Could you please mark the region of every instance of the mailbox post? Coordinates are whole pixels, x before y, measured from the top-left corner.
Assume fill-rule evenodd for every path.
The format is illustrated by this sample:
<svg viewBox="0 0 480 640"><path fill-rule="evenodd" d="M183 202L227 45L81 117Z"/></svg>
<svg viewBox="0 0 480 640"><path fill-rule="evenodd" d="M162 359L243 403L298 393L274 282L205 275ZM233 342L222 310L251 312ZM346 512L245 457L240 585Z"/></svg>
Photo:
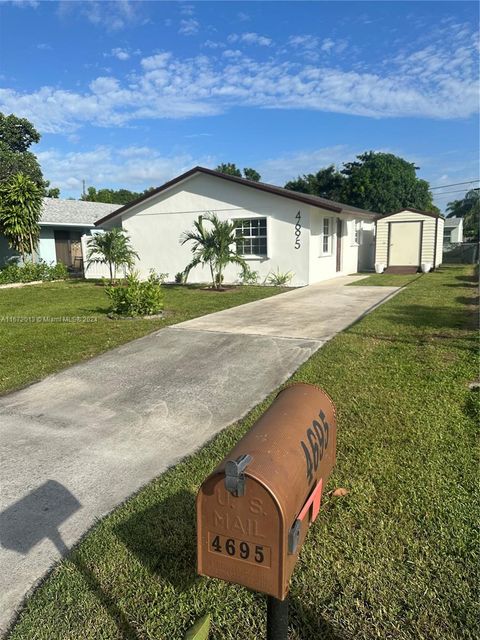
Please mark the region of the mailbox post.
<svg viewBox="0 0 480 640"><path fill-rule="evenodd" d="M336 454L336 417L334 404L323 390L307 383L296 383L282 390L270 407L203 483L197 497L197 547L198 573L242 585L248 588L268 595L268 637L277 640L285 639L288 619L288 593L289 581L309 527L318 515L322 492L335 464Z"/></svg>

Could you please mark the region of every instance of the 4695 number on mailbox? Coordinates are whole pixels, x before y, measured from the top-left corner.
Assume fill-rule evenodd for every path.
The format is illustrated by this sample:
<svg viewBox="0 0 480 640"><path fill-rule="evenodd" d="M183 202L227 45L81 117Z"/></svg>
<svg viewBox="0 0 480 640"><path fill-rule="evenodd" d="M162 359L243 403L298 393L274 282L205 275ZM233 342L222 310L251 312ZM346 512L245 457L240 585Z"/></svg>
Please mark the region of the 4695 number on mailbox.
<svg viewBox="0 0 480 640"><path fill-rule="evenodd" d="M271 551L270 547L264 545L260 545L209 532L209 551L217 553L248 562L258 566L271 567Z"/></svg>

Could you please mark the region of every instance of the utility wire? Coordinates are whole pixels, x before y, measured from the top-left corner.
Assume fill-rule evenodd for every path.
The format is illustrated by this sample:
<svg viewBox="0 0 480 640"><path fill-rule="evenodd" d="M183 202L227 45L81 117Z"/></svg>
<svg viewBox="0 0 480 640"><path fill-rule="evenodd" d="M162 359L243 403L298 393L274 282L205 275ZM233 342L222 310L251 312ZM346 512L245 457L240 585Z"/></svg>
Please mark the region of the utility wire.
<svg viewBox="0 0 480 640"><path fill-rule="evenodd" d="M435 194L434 193L435 197L439 197L443 195L458 193L464 193L467 191L469 191L469 189L462 189L460 190L456 190L452 191L442 192ZM473 190L477 190L475 189L470 189Z"/></svg>
<svg viewBox="0 0 480 640"><path fill-rule="evenodd" d="M430 190L437 189L445 188L449 187L462 185L467 184L471 184L480 181L479 179L474 179L476 180L467 181L465 182L455 183L439 186L434 187L430 187Z"/></svg>

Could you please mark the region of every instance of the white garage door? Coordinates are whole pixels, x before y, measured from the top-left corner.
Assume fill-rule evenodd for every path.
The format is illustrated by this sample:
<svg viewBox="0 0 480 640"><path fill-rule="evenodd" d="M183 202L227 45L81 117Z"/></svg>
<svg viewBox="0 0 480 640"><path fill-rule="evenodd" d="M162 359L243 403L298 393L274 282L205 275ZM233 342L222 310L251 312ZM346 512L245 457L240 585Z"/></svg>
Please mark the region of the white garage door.
<svg viewBox="0 0 480 640"><path fill-rule="evenodd" d="M421 224L422 222L400 222L396 223L391 223L389 260L389 266L420 266L420 260Z"/></svg>

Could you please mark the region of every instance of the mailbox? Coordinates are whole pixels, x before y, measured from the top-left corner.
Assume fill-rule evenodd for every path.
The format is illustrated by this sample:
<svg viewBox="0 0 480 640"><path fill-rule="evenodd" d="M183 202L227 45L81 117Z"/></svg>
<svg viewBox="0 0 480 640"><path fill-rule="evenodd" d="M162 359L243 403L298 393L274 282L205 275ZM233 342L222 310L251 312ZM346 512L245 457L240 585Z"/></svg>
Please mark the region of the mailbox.
<svg viewBox="0 0 480 640"><path fill-rule="evenodd" d="M289 581L307 532L319 511L322 490L335 464L336 452L336 417L334 404L324 391L310 384L297 383L283 389L269 408L229 454L203 483L197 497L197 535L198 573L239 584L282 600L287 597Z"/></svg>

